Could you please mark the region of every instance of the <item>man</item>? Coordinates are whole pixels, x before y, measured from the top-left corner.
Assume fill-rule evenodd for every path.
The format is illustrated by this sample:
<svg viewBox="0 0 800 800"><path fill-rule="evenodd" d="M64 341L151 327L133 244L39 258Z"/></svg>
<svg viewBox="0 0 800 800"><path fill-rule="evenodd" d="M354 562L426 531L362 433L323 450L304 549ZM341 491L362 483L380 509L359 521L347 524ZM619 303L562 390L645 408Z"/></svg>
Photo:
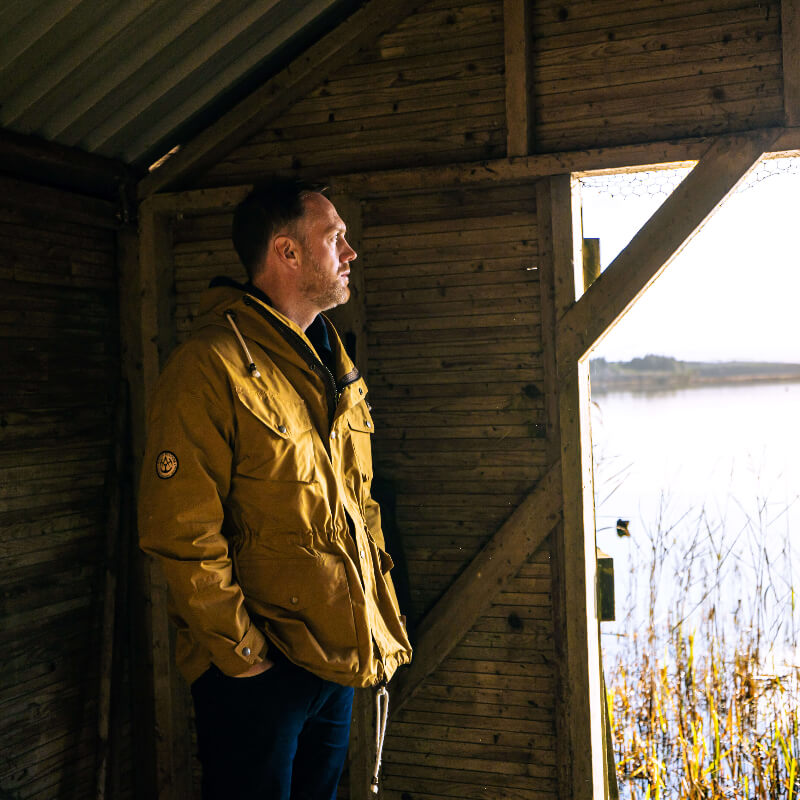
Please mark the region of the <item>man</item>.
<svg viewBox="0 0 800 800"><path fill-rule="evenodd" d="M192 337L175 351L163 371L152 402L140 492L139 519L141 546L160 560L169 586L179 668L192 687L205 799L324 800L335 796L347 749L353 688L383 684L412 656L389 573L393 563L385 551L378 506L370 496L372 419L366 400L367 388L330 322L320 312L348 301L350 264L357 256L346 240L344 222L319 188L289 179L274 179L244 200L234 215L233 242L250 279L247 285L217 278L203 299Z"/></svg>

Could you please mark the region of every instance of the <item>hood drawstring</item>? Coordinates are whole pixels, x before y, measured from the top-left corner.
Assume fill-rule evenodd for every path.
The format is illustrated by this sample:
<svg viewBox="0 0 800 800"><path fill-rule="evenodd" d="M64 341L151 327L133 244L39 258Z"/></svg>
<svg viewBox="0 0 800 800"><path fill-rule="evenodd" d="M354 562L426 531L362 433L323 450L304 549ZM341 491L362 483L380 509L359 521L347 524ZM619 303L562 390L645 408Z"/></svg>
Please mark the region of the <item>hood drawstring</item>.
<svg viewBox="0 0 800 800"><path fill-rule="evenodd" d="M248 362L248 370L252 378L260 378L261 375L255 364L247 346L242 336L235 323L235 313L231 311L226 311L224 315L228 321L240 344Z"/></svg>
<svg viewBox="0 0 800 800"><path fill-rule="evenodd" d="M370 788L372 793L377 795L379 791L379 776L382 758L382 754L388 718L389 693L385 685L381 685L377 691L375 696L376 716L376 757L372 781Z"/></svg>

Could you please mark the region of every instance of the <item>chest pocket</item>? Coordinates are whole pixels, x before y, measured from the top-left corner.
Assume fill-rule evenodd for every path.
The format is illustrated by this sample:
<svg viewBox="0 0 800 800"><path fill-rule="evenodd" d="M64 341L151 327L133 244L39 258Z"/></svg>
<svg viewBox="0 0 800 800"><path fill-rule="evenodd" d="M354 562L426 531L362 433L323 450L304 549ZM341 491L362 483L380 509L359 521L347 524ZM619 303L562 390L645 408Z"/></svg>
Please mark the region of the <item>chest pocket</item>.
<svg viewBox="0 0 800 800"><path fill-rule="evenodd" d="M237 387L236 393L240 406L238 439L237 444L237 470L251 477L262 480L309 483L315 481L315 464L314 441L311 419L305 406L301 400L260 391L247 390Z"/></svg>
<svg viewBox="0 0 800 800"><path fill-rule="evenodd" d="M374 431L374 423L366 402L363 401L350 410L347 419L350 440L356 468L360 472L363 479L369 481L373 476L372 453L372 435Z"/></svg>

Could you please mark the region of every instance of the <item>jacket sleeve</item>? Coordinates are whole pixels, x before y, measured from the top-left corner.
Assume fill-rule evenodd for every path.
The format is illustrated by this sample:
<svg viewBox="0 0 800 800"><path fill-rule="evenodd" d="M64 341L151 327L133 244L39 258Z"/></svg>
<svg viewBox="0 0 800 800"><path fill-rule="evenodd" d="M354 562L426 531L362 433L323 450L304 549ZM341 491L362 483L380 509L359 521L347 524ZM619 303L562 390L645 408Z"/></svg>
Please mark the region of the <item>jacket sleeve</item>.
<svg viewBox="0 0 800 800"><path fill-rule="evenodd" d="M138 515L141 548L156 557L164 572L175 608L197 642L208 649L212 661L226 674L237 675L265 658L267 646L264 636L250 621L242 590L234 579L229 543L223 532L223 505L230 489L234 442L234 422L231 397L222 368L214 363L213 353L204 352L201 357L185 346L174 353L159 380L152 402L140 484Z"/></svg>

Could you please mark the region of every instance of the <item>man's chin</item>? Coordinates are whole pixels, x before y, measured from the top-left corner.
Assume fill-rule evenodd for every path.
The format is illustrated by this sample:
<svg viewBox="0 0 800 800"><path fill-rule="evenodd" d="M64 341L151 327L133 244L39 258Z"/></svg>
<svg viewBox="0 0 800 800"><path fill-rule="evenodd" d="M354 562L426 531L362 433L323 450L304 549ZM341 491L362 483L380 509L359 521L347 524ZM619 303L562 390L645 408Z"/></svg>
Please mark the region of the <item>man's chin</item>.
<svg viewBox="0 0 800 800"><path fill-rule="evenodd" d="M339 291L336 292L325 298L324 305L322 305L322 310L326 311L341 305L347 303L350 298L351 294L350 290L348 286L342 286Z"/></svg>

